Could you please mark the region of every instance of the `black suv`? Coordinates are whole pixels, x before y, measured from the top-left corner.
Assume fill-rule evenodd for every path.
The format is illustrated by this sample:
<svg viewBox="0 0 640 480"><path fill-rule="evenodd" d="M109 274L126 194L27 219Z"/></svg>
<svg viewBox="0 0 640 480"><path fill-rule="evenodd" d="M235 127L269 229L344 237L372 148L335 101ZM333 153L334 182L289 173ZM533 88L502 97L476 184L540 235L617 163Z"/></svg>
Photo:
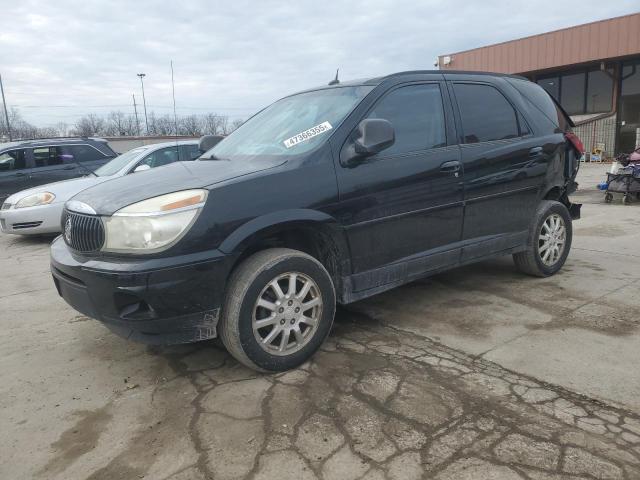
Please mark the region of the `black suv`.
<svg viewBox="0 0 640 480"><path fill-rule="evenodd" d="M417 71L313 89L283 98L255 115L196 162L182 162L108 182L85 190L67 203L63 219L63 235L51 244L52 272L58 292L70 305L128 339L157 344L190 342L219 336L232 355L247 366L266 371L281 371L301 364L316 351L331 329L336 303L347 304L431 274L498 255L512 254L519 270L537 276L553 275L564 265L572 240L572 218L579 217L579 206L569 203L582 146L570 129L571 121L541 87L517 76L457 72Z"/></svg>
<svg viewBox="0 0 640 480"><path fill-rule="evenodd" d="M8 143L0 143L0 204L10 195L19 191L36 186L86 175L118 155L108 145L106 140L98 138L83 138L58 138L20 141Z"/></svg>

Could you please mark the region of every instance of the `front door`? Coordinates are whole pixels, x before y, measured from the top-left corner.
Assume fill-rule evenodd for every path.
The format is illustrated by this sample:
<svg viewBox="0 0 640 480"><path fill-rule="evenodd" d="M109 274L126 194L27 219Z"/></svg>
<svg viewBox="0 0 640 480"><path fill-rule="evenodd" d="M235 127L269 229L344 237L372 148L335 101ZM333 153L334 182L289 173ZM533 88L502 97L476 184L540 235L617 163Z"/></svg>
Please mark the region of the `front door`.
<svg viewBox="0 0 640 480"><path fill-rule="evenodd" d="M350 246L354 276L354 289L358 291L407 278L457 261L459 253L455 244L460 241L463 209L462 173L459 161L459 147L447 143L447 119L451 114L448 98L442 84L436 82L405 85L393 88L377 101L365 117L386 119L394 126L396 139L393 145L380 153L361 161L351 168L339 165L337 169L340 198L339 215L345 228ZM356 275L384 267L390 275Z"/></svg>
<svg viewBox="0 0 640 480"><path fill-rule="evenodd" d="M7 151L0 153L0 205L10 195L26 188L29 170L24 149L16 149Z"/></svg>

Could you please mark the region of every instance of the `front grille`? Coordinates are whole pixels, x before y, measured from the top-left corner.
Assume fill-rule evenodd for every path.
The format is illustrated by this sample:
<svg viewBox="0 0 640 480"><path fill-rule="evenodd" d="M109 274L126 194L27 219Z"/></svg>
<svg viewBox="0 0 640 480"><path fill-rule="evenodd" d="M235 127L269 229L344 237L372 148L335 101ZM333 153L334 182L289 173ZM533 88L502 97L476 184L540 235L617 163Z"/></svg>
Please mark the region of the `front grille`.
<svg viewBox="0 0 640 480"><path fill-rule="evenodd" d="M62 233L64 240L72 249L82 252L93 252L101 249L105 240L105 233L103 224L99 216L81 214L65 210L62 217Z"/></svg>

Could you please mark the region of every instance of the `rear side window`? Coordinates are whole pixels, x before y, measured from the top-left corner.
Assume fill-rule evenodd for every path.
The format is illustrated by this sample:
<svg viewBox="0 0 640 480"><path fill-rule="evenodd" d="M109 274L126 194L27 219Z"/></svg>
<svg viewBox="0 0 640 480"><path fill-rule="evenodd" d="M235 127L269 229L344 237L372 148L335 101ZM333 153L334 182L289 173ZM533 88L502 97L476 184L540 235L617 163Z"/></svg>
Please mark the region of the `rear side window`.
<svg viewBox="0 0 640 480"><path fill-rule="evenodd" d="M517 79L509 79L510 83L521 93L526 100L530 103L552 122L554 126L559 127L564 131L568 130L568 125L563 112L559 110L548 92L541 86L529 81Z"/></svg>
<svg viewBox="0 0 640 480"><path fill-rule="evenodd" d="M45 167L51 165L56 165L56 149L48 147L38 147L33 149L33 155L34 159L35 167Z"/></svg>
<svg viewBox="0 0 640 480"><path fill-rule="evenodd" d="M495 88L488 85L455 83L454 90L460 112L464 137L464 143L474 143L508 139L518 137L519 133L516 111L503 95Z"/></svg>
<svg viewBox="0 0 640 480"><path fill-rule="evenodd" d="M440 147L446 145L445 123L441 91L438 84L423 84L402 87L392 91L380 100L368 114L367 118L387 119L394 127L396 139L395 143L383 152L383 156L406 153Z"/></svg>
<svg viewBox="0 0 640 480"><path fill-rule="evenodd" d="M174 145L173 147L166 148L158 150L150 154L141 161L139 162L137 166L145 164L153 168L165 165L178 161L178 153L177 149Z"/></svg>
<svg viewBox="0 0 640 480"><path fill-rule="evenodd" d="M26 168L25 156L25 151L20 149L21 150L12 150L0 153L0 172L5 171L17 170L21 170Z"/></svg>

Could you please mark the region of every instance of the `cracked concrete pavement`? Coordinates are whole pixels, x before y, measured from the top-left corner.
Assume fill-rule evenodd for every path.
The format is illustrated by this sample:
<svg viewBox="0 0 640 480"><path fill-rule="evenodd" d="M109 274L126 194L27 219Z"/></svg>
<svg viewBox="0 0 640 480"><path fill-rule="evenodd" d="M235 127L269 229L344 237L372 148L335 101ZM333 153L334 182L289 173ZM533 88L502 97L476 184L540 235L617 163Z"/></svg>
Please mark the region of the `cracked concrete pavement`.
<svg viewBox="0 0 640 480"><path fill-rule="evenodd" d="M57 297L48 272L48 241L0 236L0 362L0 478L93 479L389 479L640 479L640 346L638 289L640 276L640 206L605 205L594 186L606 166L588 165L581 171L583 219L575 224L574 247L563 272L551 279L533 279L516 273L509 259L498 259L449 272L340 309L333 332L321 351L300 369L277 375L262 375L241 367L215 342L151 349L117 338L96 322L76 313Z"/></svg>

